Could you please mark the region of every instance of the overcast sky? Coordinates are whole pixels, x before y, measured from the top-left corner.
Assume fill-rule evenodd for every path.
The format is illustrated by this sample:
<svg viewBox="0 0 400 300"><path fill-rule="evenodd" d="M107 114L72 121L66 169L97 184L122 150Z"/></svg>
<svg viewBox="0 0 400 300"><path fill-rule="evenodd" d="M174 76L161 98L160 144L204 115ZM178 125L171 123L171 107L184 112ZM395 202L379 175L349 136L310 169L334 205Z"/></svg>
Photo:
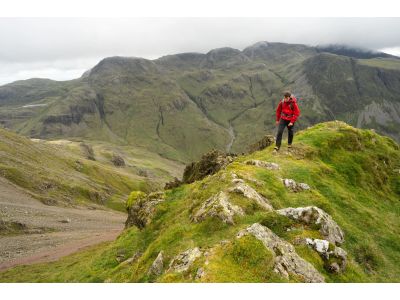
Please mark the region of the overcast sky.
<svg viewBox="0 0 400 300"><path fill-rule="evenodd" d="M183 52L198 52L205 53L214 48L227 46L241 49L259 41L298 43L311 45L332 44L343 44L383 51L400 56L400 18L297 18L172 18L101 18L0 18L0 85L17 80L37 77L64 80L76 78L92 67L102 58L117 55L142 57L152 59L165 55Z"/></svg>

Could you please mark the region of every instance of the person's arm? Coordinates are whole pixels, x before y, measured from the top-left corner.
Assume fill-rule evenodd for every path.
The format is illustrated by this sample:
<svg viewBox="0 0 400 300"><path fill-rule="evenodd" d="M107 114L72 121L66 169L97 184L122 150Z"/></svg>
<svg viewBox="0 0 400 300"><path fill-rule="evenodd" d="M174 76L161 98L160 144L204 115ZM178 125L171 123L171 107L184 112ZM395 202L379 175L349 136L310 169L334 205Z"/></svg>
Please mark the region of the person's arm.
<svg viewBox="0 0 400 300"><path fill-rule="evenodd" d="M279 122L281 116L282 106L282 101L279 101L278 108L277 106L276 113L276 122Z"/></svg>
<svg viewBox="0 0 400 300"><path fill-rule="evenodd" d="M291 123L293 123L294 124L297 119L300 115L300 111L296 101L293 101L293 117L291 119Z"/></svg>

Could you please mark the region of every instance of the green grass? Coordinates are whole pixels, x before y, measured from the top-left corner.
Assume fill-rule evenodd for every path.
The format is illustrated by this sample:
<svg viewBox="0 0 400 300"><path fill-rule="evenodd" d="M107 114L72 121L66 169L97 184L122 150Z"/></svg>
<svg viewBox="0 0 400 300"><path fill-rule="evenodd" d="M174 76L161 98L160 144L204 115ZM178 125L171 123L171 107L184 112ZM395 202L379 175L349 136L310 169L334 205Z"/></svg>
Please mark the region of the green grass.
<svg viewBox="0 0 400 300"><path fill-rule="evenodd" d="M0 281L16 281L143 282L153 281L166 282L193 282L198 268L203 267L207 275L198 281L215 282L278 282L284 280L272 272L272 254L251 236L239 240L235 237L239 231L256 222L262 223L270 228L283 239L293 243L299 238L322 238L317 227L302 226L279 215L248 204L245 199L235 194L232 201L244 207L247 214L234 217L235 225L224 224L219 219L211 218L199 223L193 223L190 219L191 214L199 208L204 201L217 192L231 186L231 172L235 172L239 177L257 179L260 183L247 182L271 202L275 208L315 205L327 211L345 232L345 241L342 247L348 252L348 263L345 273L333 274L325 270L323 261L317 253L303 245L295 245L299 255L311 263L325 278L326 282L400 282L400 269L397 263L400 259L400 213L399 192L394 182L398 182L399 174L392 171L399 168L400 154L398 145L391 140L368 130L355 129L341 122L329 122L314 126L297 134L293 151L290 155L285 153L285 144L278 155L272 155L272 147L246 156L240 156L224 170L196 182L166 191L164 201L158 205L152 222L142 230L132 228L125 231L115 242L88 250L53 263L15 268L0 274ZM210 251L209 262L206 266L204 256L198 259L186 273L165 272L159 277L147 277L147 271L159 252L163 249L166 269L174 256L192 247L199 247L203 252ZM292 178L299 182L307 182L312 190L295 193L288 191L283 185L279 178ZM244 164L247 159L259 159L278 163L281 169L273 171ZM115 257L122 251L126 259L138 252L142 253L139 259L130 265L118 262ZM289 282L298 282L300 278L290 277Z"/></svg>
<svg viewBox="0 0 400 300"><path fill-rule="evenodd" d="M94 152L94 160L89 160L80 146L81 143L66 140L50 141L39 140L33 141L6 130L0 129L0 174L15 184L27 190L31 195L45 203L55 205L77 205L94 203L118 210L125 211L125 203L127 195L133 190L151 191L161 187L165 181L179 175L182 169L182 165L137 148L112 145L101 142L97 143L89 142ZM108 154L114 151L120 153L125 159L127 164L124 168L114 166Z"/></svg>

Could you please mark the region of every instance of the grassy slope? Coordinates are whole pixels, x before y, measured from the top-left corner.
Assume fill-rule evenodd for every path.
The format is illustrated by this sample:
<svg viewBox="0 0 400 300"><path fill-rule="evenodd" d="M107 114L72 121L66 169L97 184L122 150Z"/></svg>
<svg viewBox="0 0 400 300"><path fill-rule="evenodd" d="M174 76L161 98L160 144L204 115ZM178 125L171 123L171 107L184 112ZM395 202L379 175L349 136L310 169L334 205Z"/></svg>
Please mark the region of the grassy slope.
<svg viewBox="0 0 400 300"><path fill-rule="evenodd" d="M400 259L400 215L400 177L398 172L400 157L398 144L371 131L355 129L341 122L330 122L320 124L298 133L295 147L291 155L283 153L273 156L270 148L239 158L224 170L201 181L166 191L166 201L157 206L157 213L151 224L141 231L135 228L127 229L115 242L98 246L49 264L17 267L0 275L0 281L55 281L59 282L148 281L192 281L198 267L203 265L207 275L201 280L216 282L260 282L283 281L271 272L272 256L258 241L251 237L236 241L235 236L239 230L255 222L261 222L283 238L291 242L297 237L320 237L319 232L312 228L297 226L295 230L285 231L294 224L285 217L265 212L235 194L232 201L244 207L246 215L235 219L235 225L226 225L216 219L209 219L198 224L190 222L190 213L210 196L230 185L230 172L235 172L242 178L252 177L261 181L262 185L253 187L268 198L275 208L315 205L329 212L345 232L345 242L342 247L348 252L349 259L346 271L338 276L324 271L322 259L306 246L295 246L298 253L313 264L325 277L327 282L400 282L400 270L397 263ZM166 265L178 253L196 246L203 248L215 247L209 264L204 267L204 257L198 259L188 272L183 274L167 273L157 278L150 278L145 274L159 251L163 249ZM294 193L287 191L279 180L279 176L307 183L313 188L309 191ZM281 171L271 171L243 164L246 159L259 159L280 163ZM121 254L128 258L138 251L144 254L132 265L117 262L116 256ZM220 244L221 239L229 242ZM298 281L296 277L289 281Z"/></svg>
<svg viewBox="0 0 400 300"><path fill-rule="evenodd" d="M182 167L178 164L148 153L144 149L129 147L119 147L103 143L90 143L93 147L96 161L87 159L81 147L79 142L63 141L53 141L49 142L41 140L33 141L6 130L0 129L0 169L1 175L30 192L33 196L48 204L70 205L94 203L108 206L115 209L124 210L124 203L127 195L134 189L149 191L160 186L162 181L168 180L172 177L168 170L176 177ZM123 167L115 167L111 161L113 153L121 155L125 160L127 165Z"/></svg>

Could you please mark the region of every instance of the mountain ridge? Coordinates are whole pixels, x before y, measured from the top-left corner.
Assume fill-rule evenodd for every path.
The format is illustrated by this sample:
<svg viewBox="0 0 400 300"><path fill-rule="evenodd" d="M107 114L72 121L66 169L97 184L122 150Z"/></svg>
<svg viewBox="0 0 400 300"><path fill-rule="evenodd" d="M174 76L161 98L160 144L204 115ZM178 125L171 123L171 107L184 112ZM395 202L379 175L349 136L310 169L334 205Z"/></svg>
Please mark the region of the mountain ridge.
<svg viewBox="0 0 400 300"><path fill-rule="evenodd" d="M371 130L357 129L337 120L318 124L301 131L293 148L287 151L285 143L278 154L272 154L273 146L245 155L238 156L216 172L191 183L170 189L147 194L136 191L132 192L127 202L129 216L126 229L114 242L89 249L49 264L17 267L0 274L1 281L58 282L290 282L398 282L400 277L398 265L400 244L398 220L400 187L400 146L394 141Z"/></svg>
<svg viewBox="0 0 400 300"><path fill-rule="evenodd" d="M398 140L400 137L395 129L400 120L400 104L398 94L400 67L400 60L389 58L358 59L319 51L314 47L298 44L260 42L240 50L227 47L210 50L206 53L185 53L164 56L153 60L138 58L115 57L105 58L80 78L65 82L49 81L44 85L29 81L19 82L0 87L0 121L2 125L24 135L36 138L53 139L61 138L98 140L144 147L150 151L177 161L187 162L197 158L212 148L240 153L248 144L252 144L263 135L274 131L274 111L283 90L291 90L299 98L302 115L297 126L301 129L318 122L337 119L364 128L373 128ZM394 107L388 114L388 107Z"/></svg>

